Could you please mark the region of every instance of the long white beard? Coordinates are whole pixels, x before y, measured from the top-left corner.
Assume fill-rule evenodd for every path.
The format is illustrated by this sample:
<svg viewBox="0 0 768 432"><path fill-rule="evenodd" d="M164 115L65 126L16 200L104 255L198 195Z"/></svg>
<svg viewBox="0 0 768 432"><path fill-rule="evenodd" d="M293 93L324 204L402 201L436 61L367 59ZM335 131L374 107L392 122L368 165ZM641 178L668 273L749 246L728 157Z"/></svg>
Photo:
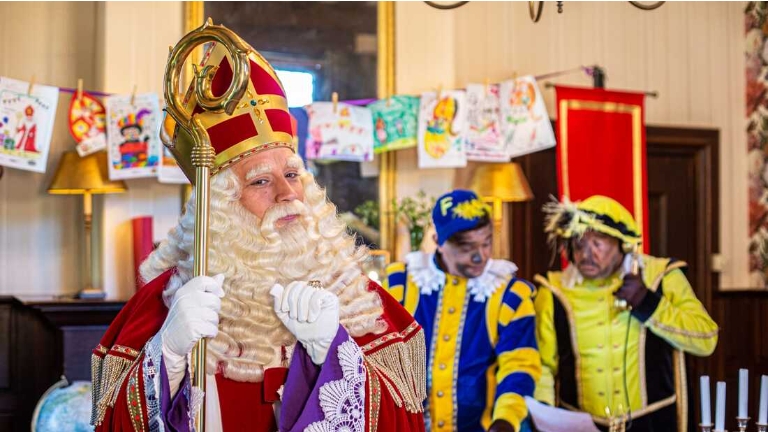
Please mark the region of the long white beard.
<svg viewBox="0 0 768 432"><path fill-rule="evenodd" d="M279 320L273 310L273 300L268 292L275 283L286 285L294 281L316 280L339 296L341 322L351 335L358 336L383 330L383 324L379 319L383 310L377 293L368 291L368 279L361 273L361 265L367 256L367 249L355 247L354 239L347 234L345 225L336 216L335 207L326 201L324 193L307 173L302 179L305 186L305 202L296 201L272 206L261 220L246 210L231 191L233 179L224 172L213 178L209 234L209 275L223 273L225 277L219 332L208 344L207 373L221 372L225 377L239 381L262 381L265 368L280 366L283 361L282 347L294 345L295 339ZM185 213L167 241L142 266L142 275L148 280L164 268L176 265L179 273L170 282L164 294L167 305L177 289L191 277L192 266L191 253L194 209L192 196ZM279 229L275 225L279 219L290 214L299 214L298 218Z"/></svg>

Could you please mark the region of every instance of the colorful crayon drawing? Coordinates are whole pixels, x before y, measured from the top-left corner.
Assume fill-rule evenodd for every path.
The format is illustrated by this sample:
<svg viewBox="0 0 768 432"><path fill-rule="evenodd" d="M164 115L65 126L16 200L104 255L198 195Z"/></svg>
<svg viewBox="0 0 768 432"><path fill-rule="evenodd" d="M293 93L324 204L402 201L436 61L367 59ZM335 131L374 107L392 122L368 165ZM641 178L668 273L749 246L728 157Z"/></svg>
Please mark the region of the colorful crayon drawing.
<svg viewBox="0 0 768 432"><path fill-rule="evenodd" d="M317 102L307 106L307 113L309 118L308 135L306 142L306 159L337 160L361 162L373 160L373 149L374 145L373 130L373 121L371 115L371 111L367 108L338 103L334 110L333 104L329 102Z"/></svg>
<svg viewBox="0 0 768 432"><path fill-rule="evenodd" d="M46 168L58 98L58 87L38 85L31 86L31 94L29 83L8 78L0 77L0 165L42 173L45 172Z"/></svg>
<svg viewBox="0 0 768 432"><path fill-rule="evenodd" d="M374 123L374 152L378 154L384 151L403 149L417 146L417 127L419 103L419 97L403 95L377 101L368 106L371 110Z"/></svg>
<svg viewBox="0 0 768 432"><path fill-rule="evenodd" d="M468 84L467 89L468 125L466 143L467 160L491 162L505 162L509 160L505 143L501 136L499 84L482 85L478 84Z"/></svg>
<svg viewBox="0 0 768 432"><path fill-rule="evenodd" d="M131 103L132 96L110 96L106 101L108 124L108 144L110 160L110 180L122 179L144 177L153 177L157 175L157 168L161 155L161 144L159 136L160 118L159 100L156 94L148 93L134 96L134 104Z"/></svg>
<svg viewBox="0 0 768 432"><path fill-rule="evenodd" d="M70 133L76 142L76 149L81 157L102 150L106 148L106 116L104 106L92 95L83 91L80 97L74 92L70 103L69 114L69 127Z"/></svg>
<svg viewBox="0 0 768 432"><path fill-rule="evenodd" d="M501 112L501 126L508 156L515 157L553 147L556 143L554 134L544 101L533 76L526 76L503 82L500 86Z"/></svg>
<svg viewBox="0 0 768 432"><path fill-rule="evenodd" d="M425 93L421 95L418 135L418 152L419 168L438 168L461 167L466 166L466 156L464 143L467 118L466 95L464 91L456 90L441 92L440 96L434 92Z"/></svg>

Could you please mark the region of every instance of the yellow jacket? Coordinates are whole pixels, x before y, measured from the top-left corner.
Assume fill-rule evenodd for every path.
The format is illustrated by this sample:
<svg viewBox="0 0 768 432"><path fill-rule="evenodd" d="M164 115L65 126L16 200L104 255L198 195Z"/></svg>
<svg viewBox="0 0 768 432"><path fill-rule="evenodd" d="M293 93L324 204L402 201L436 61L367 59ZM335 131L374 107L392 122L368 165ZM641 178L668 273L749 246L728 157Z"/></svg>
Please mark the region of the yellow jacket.
<svg viewBox="0 0 768 432"><path fill-rule="evenodd" d="M628 406L635 419L676 404L679 430L685 430L687 403L685 399L685 367L683 351L700 356L708 356L714 351L717 341L718 328L696 297L683 272L685 264L668 259L643 256L641 262L643 280L650 291L639 307L629 312L614 308L614 293L622 285L622 273L603 280L584 280L572 264L565 272L549 272L546 278L538 275L535 280L540 286L535 301L537 320L537 338L542 359L542 376L537 385L534 397L547 403L590 413L598 424L608 425L607 418L626 415Z"/></svg>

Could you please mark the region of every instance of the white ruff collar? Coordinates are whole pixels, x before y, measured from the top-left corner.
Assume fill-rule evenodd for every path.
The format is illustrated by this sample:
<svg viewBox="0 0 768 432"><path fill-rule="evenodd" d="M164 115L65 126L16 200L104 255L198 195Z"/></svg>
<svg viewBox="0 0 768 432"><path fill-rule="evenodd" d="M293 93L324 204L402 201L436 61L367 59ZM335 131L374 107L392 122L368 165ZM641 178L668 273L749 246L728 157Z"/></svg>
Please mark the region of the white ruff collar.
<svg viewBox="0 0 768 432"><path fill-rule="evenodd" d="M503 283L508 282L516 273L518 269L514 263L504 260L489 259L483 273L478 277L468 279L467 288L474 301L483 302L489 298L499 287ZM405 259L408 274L419 288L422 294L431 294L440 290L445 284L446 274L435 265L434 254L428 254L417 251L408 254Z"/></svg>

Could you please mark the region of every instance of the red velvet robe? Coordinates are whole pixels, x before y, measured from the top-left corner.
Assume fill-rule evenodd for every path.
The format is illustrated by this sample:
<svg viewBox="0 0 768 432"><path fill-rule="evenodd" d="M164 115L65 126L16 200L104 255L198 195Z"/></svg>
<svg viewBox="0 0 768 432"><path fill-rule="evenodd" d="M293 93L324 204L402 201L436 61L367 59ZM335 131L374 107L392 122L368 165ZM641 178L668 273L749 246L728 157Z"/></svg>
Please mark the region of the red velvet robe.
<svg viewBox="0 0 768 432"><path fill-rule="evenodd" d="M128 302L109 328L93 353L94 410L92 421L97 424L96 431L147 431L157 428L149 421L157 417L148 411L148 406L168 405L169 400L159 401L147 396L145 390L145 377L157 374L167 383L162 365L147 365L145 358L148 341L160 330L167 314L167 309L162 300L162 293L174 270L169 270L145 286ZM362 351L366 372L365 431L424 431L422 404L425 397L425 350L423 331L410 315L375 283L370 281L370 288L380 294L384 307L383 317L388 326L384 333L353 338ZM273 412L273 402L280 398L277 391L284 382L287 371L284 367L266 370L264 383L241 383L216 375L223 428L227 432L238 431L274 432L278 430ZM291 399L291 410L300 417L304 405L294 401L309 401L310 395L286 394L282 400ZM302 373L294 360L291 364L291 371L302 380ZM165 419L166 430L187 430L169 427L170 421ZM281 425L280 430L294 430L293 426ZM287 384L284 391L290 392Z"/></svg>

